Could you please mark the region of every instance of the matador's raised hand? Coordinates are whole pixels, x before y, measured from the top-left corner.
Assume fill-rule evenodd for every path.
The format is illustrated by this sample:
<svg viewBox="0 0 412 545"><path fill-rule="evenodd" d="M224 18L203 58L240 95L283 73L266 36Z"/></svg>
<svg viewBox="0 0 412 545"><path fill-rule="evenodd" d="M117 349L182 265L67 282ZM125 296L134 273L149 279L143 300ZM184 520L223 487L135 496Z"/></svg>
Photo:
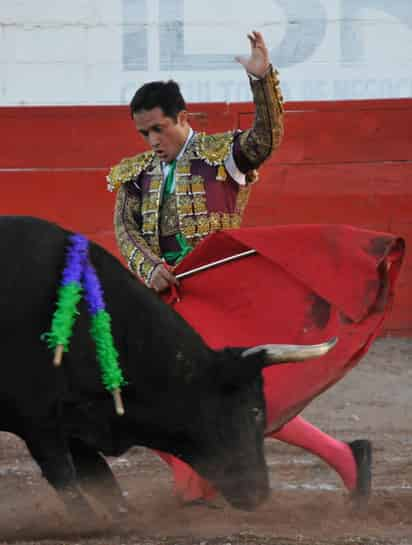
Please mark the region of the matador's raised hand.
<svg viewBox="0 0 412 545"><path fill-rule="evenodd" d="M261 33L253 30L248 36L251 47L251 54L249 57L243 56L237 56L236 59L239 63L243 65L247 72L258 77L263 77L268 69L270 64L269 52L265 42Z"/></svg>

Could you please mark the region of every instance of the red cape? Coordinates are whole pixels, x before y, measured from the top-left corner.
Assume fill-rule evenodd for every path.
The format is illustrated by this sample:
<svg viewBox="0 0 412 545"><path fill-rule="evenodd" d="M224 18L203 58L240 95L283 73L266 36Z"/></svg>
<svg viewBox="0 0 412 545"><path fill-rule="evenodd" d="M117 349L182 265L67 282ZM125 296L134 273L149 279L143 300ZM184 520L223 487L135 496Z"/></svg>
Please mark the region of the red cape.
<svg viewBox="0 0 412 545"><path fill-rule="evenodd" d="M264 377L268 430L275 430L298 413L316 396L343 377L359 360L379 333L393 298L395 285L404 252L404 241L390 234L364 230L342 225L288 225L266 228L248 228L221 232L210 235L195 248L175 270L178 274L225 257L255 248L256 254L197 273L182 280L178 291L179 301L169 295L164 297L201 335L210 346L217 348L228 346L250 346L273 343L302 344L317 344L337 335L339 342L328 355L302 363L272 366L264 370Z"/></svg>

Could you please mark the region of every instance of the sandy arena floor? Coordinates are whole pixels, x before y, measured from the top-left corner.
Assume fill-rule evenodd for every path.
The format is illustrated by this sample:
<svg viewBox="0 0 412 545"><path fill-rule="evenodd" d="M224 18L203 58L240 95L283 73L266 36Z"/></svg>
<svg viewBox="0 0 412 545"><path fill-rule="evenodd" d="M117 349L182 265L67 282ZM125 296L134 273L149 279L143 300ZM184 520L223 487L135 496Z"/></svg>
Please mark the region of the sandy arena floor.
<svg viewBox="0 0 412 545"><path fill-rule="evenodd" d="M303 415L327 432L344 440L366 437L372 439L374 444L373 495L368 512L361 516L353 516L347 502L345 493L336 475L324 464L305 452L272 440L266 442L267 459L270 470L272 493L270 500L255 513L237 512L221 501L222 509L200 507L180 508L172 496L170 474L159 458L144 448L134 448L121 458L111 460L114 471L136 512L121 530L111 528L108 522L90 532L71 527L64 517L64 511L54 492L41 477L38 469L29 456L23 443L10 434L0 434L0 544L8 543L54 545L58 544L117 545L330 545L412 545L412 340L384 338L377 341L364 361L341 382L314 402Z"/></svg>

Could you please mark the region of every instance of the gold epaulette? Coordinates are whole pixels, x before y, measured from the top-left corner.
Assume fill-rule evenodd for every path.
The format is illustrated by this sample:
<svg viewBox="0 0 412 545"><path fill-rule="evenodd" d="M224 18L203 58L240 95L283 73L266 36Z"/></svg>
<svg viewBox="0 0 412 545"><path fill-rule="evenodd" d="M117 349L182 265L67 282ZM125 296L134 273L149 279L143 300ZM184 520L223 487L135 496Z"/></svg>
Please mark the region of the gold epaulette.
<svg viewBox="0 0 412 545"><path fill-rule="evenodd" d="M124 159L118 164L111 168L107 177L108 187L108 191L114 191L119 188L121 184L125 183L135 178L149 166L155 155L154 151L149 151L137 155L133 157Z"/></svg>
<svg viewBox="0 0 412 545"><path fill-rule="evenodd" d="M196 144L196 152L198 156L209 164L215 166L223 164L228 157L231 151L231 147L234 139L234 132L226 132L222 133L209 135L205 133L199 133Z"/></svg>

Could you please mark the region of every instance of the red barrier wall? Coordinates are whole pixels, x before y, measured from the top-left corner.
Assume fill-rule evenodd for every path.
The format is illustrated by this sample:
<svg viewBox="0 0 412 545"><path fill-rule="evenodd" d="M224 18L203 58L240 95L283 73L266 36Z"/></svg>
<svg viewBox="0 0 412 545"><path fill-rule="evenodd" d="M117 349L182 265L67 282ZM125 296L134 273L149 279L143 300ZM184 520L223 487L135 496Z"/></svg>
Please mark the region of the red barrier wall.
<svg viewBox="0 0 412 545"><path fill-rule="evenodd" d="M261 181L255 186L246 215L244 226L292 223L344 223L398 234L404 237L408 247L412 245L412 99L398 100L292 103L286 105L285 138L281 148L261 169ZM53 220L70 229L84 233L118 255L113 237L112 218L114 196L105 190L105 177L109 167L123 157L135 154L144 149L124 106L80 107L32 107L0 108L0 154L1 214L30 214ZM190 108L192 125L197 129L215 132L251 126L253 116L253 104L196 104ZM408 250L399 284L396 303L387 325L387 333L412 336L412 258Z"/></svg>

